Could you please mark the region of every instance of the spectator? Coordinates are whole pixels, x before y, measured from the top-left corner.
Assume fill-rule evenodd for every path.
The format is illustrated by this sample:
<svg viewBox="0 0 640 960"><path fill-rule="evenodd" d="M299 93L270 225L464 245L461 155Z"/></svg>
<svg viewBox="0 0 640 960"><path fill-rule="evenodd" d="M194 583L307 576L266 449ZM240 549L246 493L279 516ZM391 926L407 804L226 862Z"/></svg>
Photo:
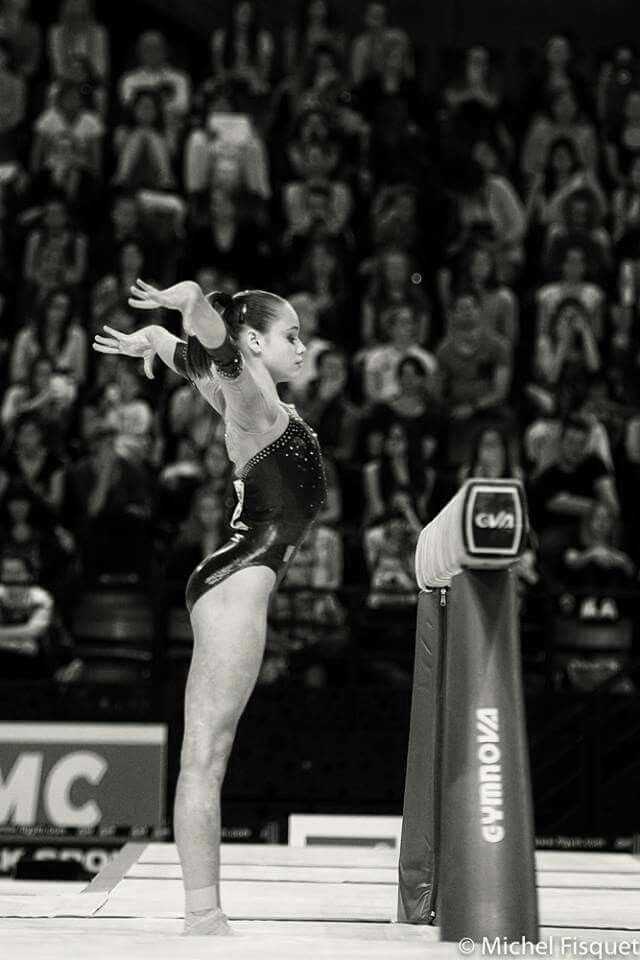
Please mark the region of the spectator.
<svg viewBox="0 0 640 960"><path fill-rule="evenodd" d="M317 376L309 382L304 395L297 398L297 404L302 416L316 429L321 447L326 454L339 465L344 464L348 465L354 457L359 421L359 416L356 408L346 393L348 371L347 358L341 350L330 346L317 358Z"/></svg>
<svg viewBox="0 0 640 960"><path fill-rule="evenodd" d="M304 180L286 184L283 193L284 213L290 237L307 236L317 231L327 236L336 237L345 233L353 209L353 200L350 189L346 183L331 178L330 173L335 161L331 153L327 151L319 144L309 144L302 158Z"/></svg>
<svg viewBox="0 0 640 960"><path fill-rule="evenodd" d="M633 160L640 155L640 89L630 89L625 98L623 116L619 123L612 126L608 132L605 148L605 156L608 174L614 185L624 186L625 179L629 174Z"/></svg>
<svg viewBox="0 0 640 960"><path fill-rule="evenodd" d="M123 74L119 83L119 94L121 103L124 108L130 108L136 96L141 90L157 92L163 100L168 133L175 149L190 106L191 94L191 86L189 76L183 71L171 66L168 56L166 39L159 31L149 30L140 36L137 46L138 64Z"/></svg>
<svg viewBox="0 0 640 960"><path fill-rule="evenodd" d="M487 47L478 44L467 48L464 53L463 68L461 76L447 85L444 91L444 99L450 109L455 110L470 102L479 104L493 115L499 110L503 96L502 85L500 78L492 67L490 53Z"/></svg>
<svg viewBox="0 0 640 960"><path fill-rule="evenodd" d="M487 47L478 44L466 49L464 56L462 75L446 85L443 96L445 108L442 118L442 136L449 150L464 151L479 141L497 143L499 152L512 159L513 149L512 139L502 119L503 90L501 77L496 64Z"/></svg>
<svg viewBox="0 0 640 960"><path fill-rule="evenodd" d="M33 137L30 164L31 172L35 175L45 164L60 134L72 137L78 157L96 177L101 177L102 163L102 144L105 131L102 121L96 112L85 107L81 86L72 82L66 81L60 83L54 103L43 111L36 120L33 129Z"/></svg>
<svg viewBox="0 0 640 960"><path fill-rule="evenodd" d="M4 498L12 484L20 483L28 492L39 510L47 517L53 517L58 515L62 506L64 491L62 462L49 448L48 439L39 418L34 413L26 413L16 422L12 440L7 453L0 463L0 502Z"/></svg>
<svg viewBox="0 0 640 960"><path fill-rule="evenodd" d="M283 40L285 73L290 75L296 72L318 46L329 46L335 48L338 53L343 54L345 46L345 34L339 27L336 11L333 0L302 0L297 24L292 23L285 27Z"/></svg>
<svg viewBox="0 0 640 960"><path fill-rule="evenodd" d="M552 549L557 545L568 544L575 538L581 519L588 515L597 503L603 503L617 516L621 513L614 478L599 456L588 452L589 425L583 419L573 416L563 422L557 460L542 471L532 485L530 501L535 528L545 548Z"/></svg>
<svg viewBox="0 0 640 960"><path fill-rule="evenodd" d="M365 463L363 475L365 500L365 524L378 522L391 510L399 508L417 535L420 531L426 518L435 477L433 469L425 460L422 451L414 452L410 447L406 430L401 422L391 422L384 437L381 452Z"/></svg>
<svg viewBox="0 0 640 960"><path fill-rule="evenodd" d="M602 127L605 131L613 128L623 120L625 102L629 89L640 89L640 62L636 49L627 42L622 42L614 47L610 56L603 61L599 73L597 89L597 98L598 118Z"/></svg>
<svg viewBox="0 0 640 960"><path fill-rule="evenodd" d="M410 50L406 36L393 31L388 34L382 45L382 59L375 73L370 74L362 83L356 92L359 108L375 133L383 131L390 121L395 110L399 109L410 123L420 123L422 100L411 60L407 55Z"/></svg>
<svg viewBox="0 0 640 960"><path fill-rule="evenodd" d="M350 314L349 290L344 262L339 255L339 248L329 239L316 238L311 240L302 257L302 263L296 278L296 285L310 294L314 299L318 320L318 330L320 335L348 350L352 350L359 340L357 326L352 320Z"/></svg>
<svg viewBox="0 0 640 960"><path fill-rule="evenodd" d="M148 400L144 395L144 387L137 370L132 366L119 365L116 369L114 381L107 386L100 406L101 422L104 427L114 431L114 449L117 456L135 463L151 459L151 448L154 424L153 412Z"/></svg>
<svg viewBox="0 0 640 960"><path fill-rule="evenodd" d="M444 307L446 311L451 307L452 290L473 290L479 300L487 329L501 337L510 344L512 352L519 341L519 303L512 289L498 280L495 254L490 248L480 245L474 245L463 251L454 271L444 269L441 273L441 281Z"/></svg>
<svg viewBox="0 0 640 960"><path fill-rule="evenodd" d="M23 77L13 69L10 54L11 47L8 41L0 37L0 164L15 162L22 151L22 129L26 114L26 85Z"/></svg>
<svg viewBox="0 0 640 960"><path fill-rule="evenodd" d="M117 191L111 203L105 225L100 231L96 231L92 237L91 249L92 273L94 277L100 277L114 271L121 251L125 244L133 243L142 247L145 252L145 265L152 276L157 276L158 246L148 232L145 225L141 206L134 193L126 191Z"/></svg>
<svg viewBox="0 0 640 960"><path fill-rule="evenodd" d="M606 216L608 209L608 202L593 170L586 169L581 161L575 141L561 136L550 144L544 169L533 175L529 185L526 208L529 225L545 228L562 222L565 215L565 204L578 192L590 191L595 203L595 209L598 223Z"/></svg>
<svg viewBox="0 0 640 960"><path fill-rule="evenodd" d="M407 62L408 76L415 71L413 52L409 39L405 31L397 28L390 28L387 24L387 4L382 0L369 0L365 8L363 20L363 29L354 39L351 50L350 65L350 75L354 86L358 87L368 78L380 71L384 58L385 47L390 38L402 44Z"/></svg>
<svg viewBox="0 0 640 960"><path fill-rule="evenodd" d="M182 524L186 522L196 490L201 486L203 478L200 452L195 443L188 437L181 437L173 444L171 450L165 449L164 463L158 477L157 531L166 532L171 544Z"/></svg>
<svg viewBox="0 0 640 960"><path fill-rule="evenodd" d="M369 456L378 456L382 449L384 437L394 422L400 424L406 433L410 457L426 464L432 462L439 443L442 426L442 412L434 395L434 387L423 364L414 356L406 356L398 365L398 390L396 394L384 402L374 403L365 422L367 452Z"/></svg>
<svg viewBox="0 0 640 960"><path fill-rule="evenodd" d="M598 222L597 204L593 194L589 189L583 189L575 192L565 200L562 219L559 223L551 225L548 231L544 251L544 267L547 275L553 275L555 264L561 263L568 249L576 244L582 245L587 250L590 269L590 279L602 282L608 278L611 268L611 241L608 233Z"/></svg>
<svg viewBox="0 0 640 960"><path fill-rule="evenodd" d="M211 39L212 62L215 75L222 79L235 79L247 83L252 93L257 96L266 94L270 90L274 44L271 33L260 26L257 7L253 0L230 0L226 26L214 30Z"/></svg>
<svg viewBox="0 0 640 960"><path fill-rule="evenodd" d="M150 555L150 523L155 497L155 484L147 466L118 454L115 442L117 433L107 426L96 430L89 441L89 455L74 462L66 469L64 515L68 526L83 549L83 569L89 582L105 575L142 579L148 574Z"/></svg>
<svg viewBox="0 0 640 960"><path fill-rule="evenodd" d="M580 243L566 249L560 265L560 277L554 282L545 284L536 292L537 312L536 328L538 333L547 333L551 316L555 314L560 303L568 298L577 299L587 313L591 329L598 341L603 336L603 321L604 291L597 285L588 281L587 252Z"/></svg>
<svg viewBox="0 0 640 960"><path fill-rule="evenodd" d="M76 229L69 215L69 211L63 195L51 194L47 200L41 214L40 225L35 227L28 233L25 246L23 269L23 276L33 292L33 298L36 303L46 298L48 285L54 277L58 286L76 286L84 279L87 267L87 237ZM44 269L45 260L53 265L52 276L47 274Z"/></svg>
<svg viewBox="0 0 640 960"><path fill-rule="evenodd" d="M305 396L310 382L317 377L317 363L324 351L335 346L330 340L318 335L319 318L315 298L309 293L305 291L288 295L287 299L298 315L300 326L300 339L304 342L306 349L304 354L301 368L297 377L288 384L288 392L294 399L299 396Z"/></svg>
<svg viewBox="0 0 640 960"><path fill-rule="evenodd" d="M28 413L36 413L46 429L49 440L53 448L59 453L65 449L65 441L69 434L76 396L76 386L64 370L57 370L49 357L44 355L35 355L31 363L28 376L24 382L17 382L8 388L2 400L2 407L0 413L0 421L6 436L10 436L15 422Z"/></svg>
<svg viewBox="0 0 640 960"><path fill-rule="evenodd" d="M9 43L12 61L17 72L27 80L35 74L39 66L42 46L41 28L32 20L28 18L29 0L4 0L0 14L0 36Z"/></svg>
<svg viewBox="0 0 640 960"><path fill-rule="evenodd" d="M568 296L559 302L547 326L540 328L535 344L534 374L538 385L532 395L541 411L545 413L557 413L562 417L585 399L588 386L600 369L601 360L597 342L589 316L582 302Z"/></svg>
<svg viewBox="0 0 640 960"><path fill-rule="evenodd" d="M499 279L503 282L510 282L519 271L524 256L523 241L526 225L524 208L517 194L507 179L499 175L489 173L479 162L467 163L456 192L456 206L454 215L456 220L455 238L449 247L448 253L455 256L471 242L488 246L494 251Z"/></svg>
<svg viewBox="0 0 640 960"><path fill-rule="evenodd" d="M369 583L367 597L367 607L374 609L387 609L414 605L416 601L414 560L415 548L418 534L401 509L395 509L390 511L367 529L364 535L364 547L368 572Z"/></svg>
<svg viewBox="0 0 640 960"><path fill-rule="evenodd" d="M50 676L50 656L52 618L54 604L52 595L37 584L26 560L22 557L4 553L0 558L0 666L3 678L21 679Z"/></svg>
<svg viewBox="0 0 640 960"><path fill-rule="evenodd" d="M545 111L555 98L567 92L582 99L586 96L588 84L586 78L579 68L578 61L572 40L565 34L557 32L549 37L545 44L542 64L531 72L522 105L524 116L530 116L539 111Z"/></svg>
<svg viewBox="0 0 640 960"><path fill-rule="evenodd" d="M402 306L411 306L418 320L418 342L425 345L430 341L431 314L429 301L422 289L422 276L417 271L408 254L403 249L383 248L374 262L370 284L362 303L361 340L365 345L370 346L384 342L388 339L388 331L382 323L383 317L388 316L389 310Z"/></svg>
<svg viewBox="0 0 640 960"><path fill-rule="evenodd" d="M366 400L370 403L387 400L395 396L398 390L398 366L401 360L408 356L413 356L421 363L428 375L434 375L437 365L433 354L424 349L418 342L418 317L411 306L391 307L387 320L387 329L389 333L389 342L366 349L359 354L363 368L364 391Z"/></svg>
<svg viewBox="0 0 640 960"><path fill-rule="evenodd" d="M521 157L521 171L527 182L544 170L552 143L560 138L572 140L579 155L580 161L586 169L595 170L598 162L598 145L594 126L579 111L577 99L571 90L567 89L553 96L549 112L536 117L531 124L526 136Z"/></svg>
<svg viewBox="0 0 640 960"><path fill-rule="evenodd" d="M468 459L472 437L480 422L488 420L509 423L510 417L506 404L511 384L512 370L511 353L508 343L487 329L482 318L481 305L476 293L461 290L452 302L448 332L437 348L435 354L438 367L439 395L446 405L450 416L448 460L454 466Z"/></svg>
<svg viewBox="0 0 640 960"><path fill-rule="evenodd" d="M94 19L93 5L91 0L62 0L59 13L59 20L49 28L47 41L49 62L52 76L60 80L66 80L73 71L72 61L79 56L85 59L90 65L92 73L103 82L108 79L110 69L108 36L105 27Z"/></svg>
<svg viewBox="0 0 640 960"><path fill-rule="evenodd" d="M241 93L237 85L233 87L217 82L208 95L199 124L190 133L185 144L184 167L184 184L192 206L214 186L225 183L263 200L267 200L272 195L267 154L265 145L249 113L240 108Z"/></svg>
<svg viewBox="0 0 640 960"><path fill-rule="evenodd" d="M77 386L82 385L86 379L88 355L87 337L85 331L79 323L75 311L75 304L69 292L62 287L48 295L39 312L36 322L23 327L16 337L10 361L10 379L12 383L26 380L31 365L36 357L47 357L55 368L66 370L66 376Z"/></svg>
<svg viewBox="0 0 640 960"><path fill-rule="evenodd" d="M140 90L131 97L128 106L128 123L115 129L114 144L117 157L117 167L112 183L128 190L167 190L174 186L174 179L171 167L171 151L173 145L167 133L163 110L163 99L157 92Z"/></svg>
<svg viewBox="0 0 640 960"><path fill-rule="evenodd" d="M184 583L194 568L208 555L214 552L226 540L224 503L207 487L202 487L193 495L187 518L177 536L167 551L166 561L168 566L166 572L170 583Z"/></svg>
<svg viewBox="0 0 640 960"><path fill-rule="evenodd" d="M25 217L35 216L40 208L46 205L50 197L58 196L64 201L70 216L83 231L95 231L100 223L102 208L102 194L100 181L77 153L75 141L72 136L66 133L60 133L55 139L40 169L31 179L26 199L28 209Z"/></svg>
<svg viewBox="0 0 640 960"><path fill-rule="evenodd" d="M461 483L470 477L494 479L509 478L524 480L524 474L518 463L514 460L513 444L507 434L497 426L484 426L479 429L472 448L469 461L461 466L458 476Z"/></svg>
<svg viewBox="0 0 640 960"><path fill-rule="evenodd" d="M640 270L638 266L640 262L640 156L633 158L630 165L629 172L623 184L617 188L613 196L612 210L613 216L613 229L612 234L615 245L616 258L622 261L633 261L633 271L634 283L629 295L627 305L636 300L635 291ZM624 263L621 263L621 271L624 270Z"/></svg>

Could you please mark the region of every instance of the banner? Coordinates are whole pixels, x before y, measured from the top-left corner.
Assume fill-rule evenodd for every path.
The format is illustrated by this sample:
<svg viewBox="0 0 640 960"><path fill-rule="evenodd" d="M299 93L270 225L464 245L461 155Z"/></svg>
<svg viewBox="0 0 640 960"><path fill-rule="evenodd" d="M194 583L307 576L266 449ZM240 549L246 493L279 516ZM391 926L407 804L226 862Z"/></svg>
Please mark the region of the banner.
<svg viewBox="0 0 640 960"><path fill-rule="evenodd" d="M165 814L167 731L164 725L145 724L11 723L0 725L0 836L15 832L54 835L69 828L137 831L162 826Z"/></svg>

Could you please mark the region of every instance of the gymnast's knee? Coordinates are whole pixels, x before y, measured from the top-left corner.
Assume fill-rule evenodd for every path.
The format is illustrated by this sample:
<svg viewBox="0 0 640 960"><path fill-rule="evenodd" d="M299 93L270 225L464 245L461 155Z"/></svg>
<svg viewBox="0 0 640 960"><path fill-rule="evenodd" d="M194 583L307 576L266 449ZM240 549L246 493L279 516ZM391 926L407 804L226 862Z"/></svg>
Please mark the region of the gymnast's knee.
<svg viewBox="0 0 640 960"><path fill-rule="evenodd" d="M235 735L235 728L230 725L218 730L207 730L205 734L196 734L186 735L184 739L181 754L180 775L183 781L198 782L213 788L222 784Z"/></svg>

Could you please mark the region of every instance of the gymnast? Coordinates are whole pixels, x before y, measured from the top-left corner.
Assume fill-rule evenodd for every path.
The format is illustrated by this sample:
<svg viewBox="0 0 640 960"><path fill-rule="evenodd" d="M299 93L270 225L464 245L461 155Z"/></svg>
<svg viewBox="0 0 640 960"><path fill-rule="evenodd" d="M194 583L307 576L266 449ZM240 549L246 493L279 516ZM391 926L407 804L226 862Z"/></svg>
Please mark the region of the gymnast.
<svg viewBox="0 0 640 960"><path fill-rule="evenodd" d="M233 935L220 903L220 793L237 726L254 687L264 651L269 600L326 499L326 488L321 454L316 435L293 408L280 400L276 386L297 376L305 349L299 338L299 318L289 303L275 294L259 290L205 296L198 284L187 280L160 291L139 279L131 289L130 306L144 311L161 307L180 311L186 340L179 339L157 324L127 335L105 325L105 335L96 335L93 347L98 352L143 358L145 374L152 379L155 356L191 382L224 419L227 452L233 464L237 499L230 539L196 567L187 583L186 600L195 641L185 692L185 725L174 811L174 832L182 868L185 893L185 935Z"/></svg>

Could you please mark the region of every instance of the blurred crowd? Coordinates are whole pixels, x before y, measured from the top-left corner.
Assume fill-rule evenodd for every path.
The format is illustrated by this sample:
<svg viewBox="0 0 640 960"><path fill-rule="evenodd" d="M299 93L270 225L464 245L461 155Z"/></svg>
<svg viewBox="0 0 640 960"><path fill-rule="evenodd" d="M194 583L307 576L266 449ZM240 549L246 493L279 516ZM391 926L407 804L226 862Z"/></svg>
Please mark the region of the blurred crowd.
<svg viewBox="0 0 640 960"><path fill-rule="evenodd" d="M556 683L584 689L614 677L619 690L634 689L628 670L640 548L633 492L640 477L640 58L626 41L607 53L579 52L569 36L555 33L521 65L518 85L507 84L501 53L480 44L443 55L437 83L424 84L420 46L381 0L363 2L360 28L347 34L333 0L302 0L297 21L274 31L253 0L235 0L206 36L193 37L193 62L184 62L155 25L130 39L127 70L113 72L110 25L96 21L90 0L62 0L55 23L41 24L25 0L0 2L0 549L0 655L4 664L22 657L70 679L79 665L73 637L74 607L86 591L121 583L151 593L165 583L177 602L192 566L225 541L235 497L220 418L187 383L159 365L151 382L137 363L91 352L91 340L104 324L128 332L141 322L127 304L128 289L138 276L158 286L195 278L206 292L261 287L281 293L297 309L307 350L301 376L281 391L320 435L330 492L324 513L296 559L274 604L265 684L286 676L301 649L316 652L302 661L306 683L327 683L327 663L353 641L354 624L409 624L415 609L414 547L419 532L467 477L519 477L527 487L532 519L531 545L519 568L524 610L531 590L552 594L558 641ZM143 317L180 333L174 313Z"/></svg>

